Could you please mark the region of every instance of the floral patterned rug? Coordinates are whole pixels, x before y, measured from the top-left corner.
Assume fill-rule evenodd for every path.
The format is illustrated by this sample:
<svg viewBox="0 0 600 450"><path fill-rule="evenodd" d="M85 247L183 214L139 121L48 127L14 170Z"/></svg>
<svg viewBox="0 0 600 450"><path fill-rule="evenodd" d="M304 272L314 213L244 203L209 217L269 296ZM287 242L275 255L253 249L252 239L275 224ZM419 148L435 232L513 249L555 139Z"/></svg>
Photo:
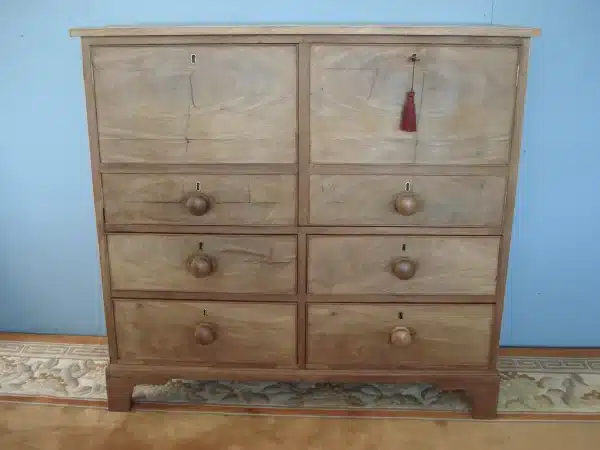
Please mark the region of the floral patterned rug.
<svg viewBox="0 0 600 450"><path fill-rule="evenodd" d="M366 412L441 411L467 412L470 404L461 392L444 392L426 384L374 384L200 381L174 380L162 386L137 385L134 394L134 401L139 404L204 405L210 407L245 407L260 412L260 409L292 409L314 415L322 411L357 410ZM0 398L7 399L48 398L67 403L71 400L96 402L106 400L105 372L107 361L107 347L100 345L76 344L60 344L8 341L0 341ZM501 385L498 408L500 413L588 414L600 416L600 359L575 358L502 357L500 361Z"/></svg>

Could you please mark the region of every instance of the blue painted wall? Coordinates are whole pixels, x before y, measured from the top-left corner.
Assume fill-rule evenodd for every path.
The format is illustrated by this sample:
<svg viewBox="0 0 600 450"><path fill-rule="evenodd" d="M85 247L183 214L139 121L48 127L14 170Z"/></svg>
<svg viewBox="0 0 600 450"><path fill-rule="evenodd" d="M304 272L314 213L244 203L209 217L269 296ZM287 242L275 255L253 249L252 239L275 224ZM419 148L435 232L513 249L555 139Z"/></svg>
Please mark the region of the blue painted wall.
<svg viewBox="0 0 600 450"><path fill-rule="evenodd" d="M600 316L599 277L598 273L600 246L596 230L600 217L600 178L594 173L600 164L600 150L596 132L600 125L600 60L597 56L600 43L600 3L596 0L418 0L323 1L239 0L204 1L110 0L0 0L0 330L49 333L104 334L85 116L79 41L67 36L70 27L141 23L485 23L541 26L543 35L533 42L526 111L523 152L512 247L502 341L503 345L600 346L600 332L595 326Z"/></svg>

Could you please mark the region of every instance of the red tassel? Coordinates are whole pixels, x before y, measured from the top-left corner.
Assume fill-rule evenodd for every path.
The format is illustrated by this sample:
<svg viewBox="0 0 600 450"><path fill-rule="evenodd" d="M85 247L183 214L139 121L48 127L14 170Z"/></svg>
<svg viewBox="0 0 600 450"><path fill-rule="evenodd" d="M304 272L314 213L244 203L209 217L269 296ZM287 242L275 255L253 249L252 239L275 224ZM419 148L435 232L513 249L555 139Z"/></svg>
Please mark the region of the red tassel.
<svg viewBox="0 0 600 450"><path fill-rule="evenodd" d="M403 108L400 129L407 132L416 132L416 113L414 100L415 94L413 88L407 92L405 103Z"/></svg>

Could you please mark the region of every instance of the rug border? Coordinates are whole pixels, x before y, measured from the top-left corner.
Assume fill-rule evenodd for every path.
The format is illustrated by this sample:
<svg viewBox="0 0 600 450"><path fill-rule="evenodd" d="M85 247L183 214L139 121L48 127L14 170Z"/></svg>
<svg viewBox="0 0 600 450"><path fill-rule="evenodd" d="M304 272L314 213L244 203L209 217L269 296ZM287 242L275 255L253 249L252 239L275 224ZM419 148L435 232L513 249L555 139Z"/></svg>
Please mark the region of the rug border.
<svg viewBox="0 0 600 450"><path fill-rule="evenodd" d="M321 409L254 407L230 405L208 405L148 402L134 404L133 411L167 411L190 412L213 414L226 414L326 418L402 419L465 420L472 420L469 412L453 411L422 411L410 410L396 411L386 410L368 411L337 409ZM499 347L500 356L513 357L596 358L600 357L600 347L579 348L571 347L560 348L550 347ZM52 343L57 344L107 345L107 338L103 336L46 334L0 332L0 341ZM586 421L595 422L600 421L600 413L575 413L571 414L562 412L552 413L510 412L499 412L495 420L538 421ZM43 396L21 396L0 394L0 402L42 404L60 406L74 406L98 408L106 408L107 400L62 398Z"/></svg>

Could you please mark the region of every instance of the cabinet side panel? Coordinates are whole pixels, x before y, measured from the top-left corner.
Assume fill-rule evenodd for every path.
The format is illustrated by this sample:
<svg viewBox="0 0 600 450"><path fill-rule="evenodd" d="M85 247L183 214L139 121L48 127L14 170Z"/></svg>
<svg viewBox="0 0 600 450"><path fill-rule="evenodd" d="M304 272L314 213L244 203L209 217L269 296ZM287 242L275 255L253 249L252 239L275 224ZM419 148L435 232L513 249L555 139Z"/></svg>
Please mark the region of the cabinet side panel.
<svg viewBox="0 0 600 450"><path fill-rule="evenodd" d="M94 208L98 240L99 259L102 283L104 309L110 358L112 362L118 358L117 350L113 307L110 288L110 274L108 260L108 250L104 227L104 209L100 165L99 145L93 71L91 56L91 46L87 39L82 38L82 51L83 73L85 89L86 109L88 127L89 145L94 202Z"/></svg>
<svg viewBox="0 0 600 450"><path fill-rule="evenodd" d="M524 38L520 49L517 69L516 98L513 119L508 182L505 201L505 211L503 223L503 235L499 255L497 285L496 295L497 299L491 338L491 348L492 346L490 365L493 369L497 365L500 334L506 288L507 274L516 195L519 163L521 148L524 108L527 80L527 76L530 47L530 38Z"/></svg>

